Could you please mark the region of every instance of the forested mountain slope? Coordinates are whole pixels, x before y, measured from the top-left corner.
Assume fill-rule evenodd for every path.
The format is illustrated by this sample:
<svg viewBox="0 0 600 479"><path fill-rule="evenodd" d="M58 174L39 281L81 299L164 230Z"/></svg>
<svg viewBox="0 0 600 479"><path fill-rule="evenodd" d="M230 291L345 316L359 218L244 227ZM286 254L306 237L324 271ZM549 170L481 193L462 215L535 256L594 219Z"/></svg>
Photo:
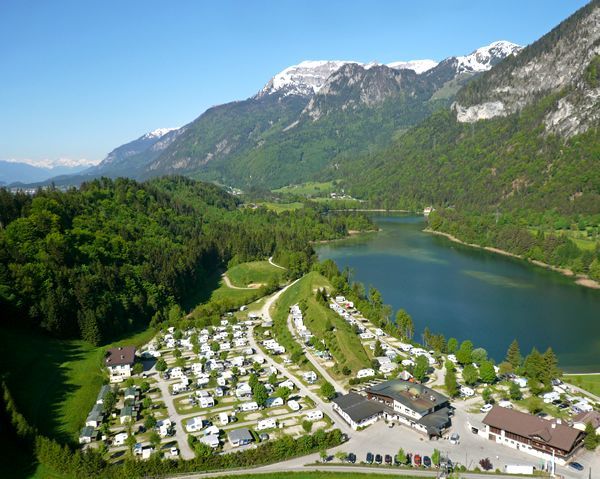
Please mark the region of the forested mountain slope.
<svg viewBox="0 0 600 479"><path fill-rule="evenodd" d="M172 306L180 303L196 291L201 283L230 261L262 259L273 254L293 272L300 273L308 268L314 254L309 241L338 238L347 234L348 229L360 229L371 225L364 217L336 215L323 216L320 211L310 208L279 214L262 209L240 208L236 199L215 186L180 177L156 179L146 183L138 183L132 180L96 180L64 193L54 190L40 191L32 197L0 189L0 308L3 322L33 324L58 337L80 337L93 343L105 341L140 324L163 320Z"/></svg>
<svg viewBox="0 0 600 479"><path fill-rule="evenodd" d="M346 158L385 147L391 144L394 138L439 109L449 106L456 92L461 86L507 57L518 53L522 47L501 40L480 48L467 55L447 58L438 63L432 60L391 63L387 66L375 63L367 64L350 61L306 61L287 68L273 77L257 94L250 98L212 107L190 123L178 129L155 131L114 149L101 164L77 176L53 178L56 185L76 185L91 178L123 176L142 179L169 174L183 174L201 179L244 188L255 186L270 188L337 176L338 164Z"/></svg>
<svg viewBox="0 0 600 479"><path fill-rule="evenodd" d="M366 156L344 165L341 174L352 194L389 207L420 207L431 204L486 211L525 209L541 211L555 209L566 214L591 214L600 211L600 143L598 133L600 104L600 55L600 1L593 1L539 40L472 81L459 92L453 110L438 112L401 137L384 153ZM493 102L501 102L504 107L490 107ZM545 76L553 81L539 83Z"/></svg>

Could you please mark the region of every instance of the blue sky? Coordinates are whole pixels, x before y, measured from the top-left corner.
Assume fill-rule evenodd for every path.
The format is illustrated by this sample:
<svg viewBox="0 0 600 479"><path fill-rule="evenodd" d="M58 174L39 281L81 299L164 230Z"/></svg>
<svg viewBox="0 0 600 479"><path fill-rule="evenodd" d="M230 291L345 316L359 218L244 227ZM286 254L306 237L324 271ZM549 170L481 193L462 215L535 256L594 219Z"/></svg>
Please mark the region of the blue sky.
<svg viewBox="0 0 600 479"><path fill-rule="evenodd" d="M425 58L439 59L468 52L496 40L505 40L528 45L586 3L582 0L505 0L499 3L485 0L395 1L218 1L54 1L0 0L0 159L31 159L82 158L100 160L113 148L156 128L180 126L199 116L209 106L254 95L277 71L306 59L333 59L386 62Z"/></svg>

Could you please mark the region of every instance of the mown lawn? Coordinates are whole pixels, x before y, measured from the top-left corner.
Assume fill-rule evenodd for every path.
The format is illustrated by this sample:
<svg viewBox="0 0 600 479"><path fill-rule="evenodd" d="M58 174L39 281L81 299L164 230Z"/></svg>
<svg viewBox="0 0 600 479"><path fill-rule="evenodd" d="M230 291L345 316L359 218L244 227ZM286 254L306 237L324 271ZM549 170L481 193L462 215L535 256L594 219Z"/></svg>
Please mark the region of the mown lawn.
<svg viewBox="0 0 600 479"><path fill-rule="evenodd" d="M330 193L335 191L335 186L333 182L308 182L296 185L290 185L272 191L277 193L288 194L292 194L306 196L328 195Z"/></svg>
<svg viewBox="0 0 600 479"><path fill-rule="evenodd" d="M267 261L255 261L253 262L242 263L231 268L227 271L227 275L232 284L239 287L246 287L251 284L256 284L281 283L285 274L285 270L275 267Z"/></svg>
<svg viewBox="0 0 600 479"><path fill-rule="evenodd" d="M595 395L600 396L600 374L596 374L592 375L564 375L564 381L572 384L586 390Z"/></svg>

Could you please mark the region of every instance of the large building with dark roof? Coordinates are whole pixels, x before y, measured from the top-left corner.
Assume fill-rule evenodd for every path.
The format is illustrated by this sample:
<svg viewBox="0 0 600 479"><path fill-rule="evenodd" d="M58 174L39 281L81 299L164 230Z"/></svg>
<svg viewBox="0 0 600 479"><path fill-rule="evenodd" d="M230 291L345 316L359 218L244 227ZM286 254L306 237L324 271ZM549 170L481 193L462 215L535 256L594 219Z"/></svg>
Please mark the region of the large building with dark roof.
<svg viewBox="0 0 600 479"><path fill-rule="evenodd" d="M564 424L560 419L548 420L522 412L497 406L493 406L482 422L486 427L486 433L489 439L501 444L511 447L546 460L554 460L559 464L564 465L575 452L582 446L585 433L582 431Z"/></svg>
<svg viewBox="0 0 600 479"><path fill-rule="evenodd" d="M394 421L411 427L430 436L441 436L445 430L451 426L449 399L438 392L419 384L397 379L384 382L366 389L366 397L353 392L334 399L334 409L355 429L369 425L382 417L389 421Z"/></svg>
<svg viewBox="0 0 600 479"><path fill-rule="evenodd" d="M135 352L136 350L134 346L125 346L121 347L113 348L108 349L105 358L105 364L109 372L110 382L120 382L131 376L132 370L135 360Z"/></svg>

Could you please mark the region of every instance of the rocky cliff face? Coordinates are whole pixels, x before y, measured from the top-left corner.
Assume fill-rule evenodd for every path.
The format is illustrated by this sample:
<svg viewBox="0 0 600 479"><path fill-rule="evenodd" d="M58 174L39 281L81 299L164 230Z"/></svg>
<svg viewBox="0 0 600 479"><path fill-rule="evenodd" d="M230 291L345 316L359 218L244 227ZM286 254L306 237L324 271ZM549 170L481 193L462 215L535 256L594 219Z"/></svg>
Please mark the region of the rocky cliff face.
<svg viewBox="0 0 600 479"><path fill-rule="evenodd" d="M600 54L600 2L595 0L540 39L526 48L517 56L509 59L470 84L458 96L454 107L458 122L472 122L515 113L544 96L551 94L562 94L554 109L548 113L544 123L547 131L569 137L583 132L600 120L600 90L594 79L594 63Z"/></svg>

